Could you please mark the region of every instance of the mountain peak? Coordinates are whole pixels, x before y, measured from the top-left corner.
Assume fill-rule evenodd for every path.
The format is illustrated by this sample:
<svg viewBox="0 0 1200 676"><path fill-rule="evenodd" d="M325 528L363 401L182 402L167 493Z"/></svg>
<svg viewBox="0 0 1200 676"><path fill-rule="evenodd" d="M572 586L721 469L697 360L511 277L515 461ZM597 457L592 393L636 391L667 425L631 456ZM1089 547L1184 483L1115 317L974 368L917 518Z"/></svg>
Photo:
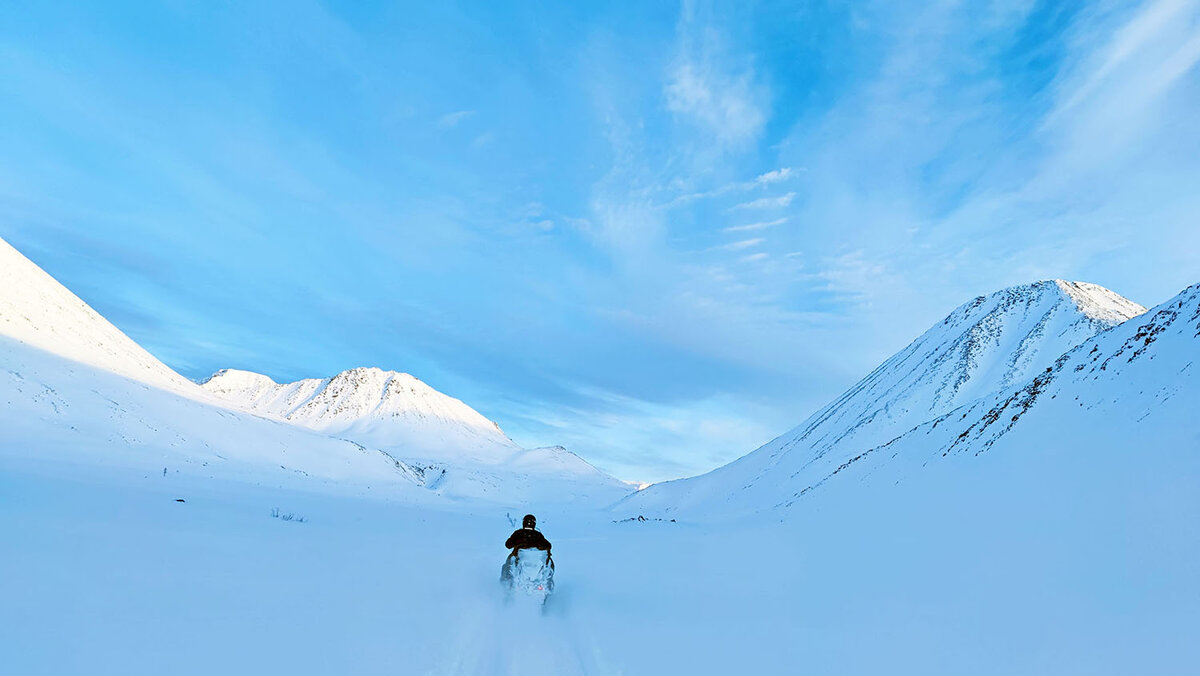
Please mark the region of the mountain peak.
<svg viewBox="0 0 1200 676"><path fill-rule="evenodd" d="M1110 327L1145 312L1146 308L1100 285L1084 282L1051 279L1007 287L987 295L979 296L957 308L944 319L943 325L979 320L988 315L999 315L1028 308L1035 305L1053 307L1056 303L1069 301L1079 315L1079 319L1098 323Z"/></svg>
<svg viewBox="0 0 1200 676"><path fill-rule="evenodd" d="M217 391L221 389L230 389L250 387L275 386L276 382L266 375L238 369L221 369L199 383L211 391Z"/></svg>
<svg viewBox="0 0 1200 676"><path fill-rule="evenodd" d="M1059 280L1053 280L1060 290L1072 300L1083 314L1095 320L1115 325L1146 312L1147 308L1120 295L1102 286L1090 283Z"/></svg>
<svg viewBox="0 0 1200 676"><path fill-rule="evenodd" d="M1045 280L1006 288L963 304L874 371L852 391L864 386L873 394L865 399L872 409L886 401L883 411L888 418L915 416L933 417L997 389L1005 388L1035 374L1063 353L1097 333L1145 312L1145 308L1099 285L1061 280Z"/></svg>
<svg viewBox="0 0 1200 676"><path fill-rule="evenodd" d="M397 378L419 382L422 382L417 378L408 373L392 370L388 370L377 367L371 366L369 367L356 367L348 369L337 374L333 377L343 377L355 379L381 381L389 379Z"/></svg>
<svg viewBox="0 0 1200 676"><path fill-rule="evenodd" d="M233 369L220 370L202 384L205 389L253 411L278 417L292 423L329 433L346 436L414 458L440 460L472 459L493 462L505 459L518 450L498 425L458 399L443 394L410 374L373 367L357 367L340 372L329 378L277 383L265 375Z"/></svg>

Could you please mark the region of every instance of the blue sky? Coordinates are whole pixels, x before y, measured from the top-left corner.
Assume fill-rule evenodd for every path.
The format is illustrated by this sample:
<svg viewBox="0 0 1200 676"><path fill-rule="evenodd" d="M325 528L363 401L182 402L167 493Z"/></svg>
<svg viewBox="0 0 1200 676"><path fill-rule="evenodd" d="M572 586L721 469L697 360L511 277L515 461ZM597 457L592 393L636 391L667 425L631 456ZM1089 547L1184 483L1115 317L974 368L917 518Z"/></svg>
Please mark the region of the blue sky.
<svg viewBox="0 0 1200 676"><path fill-rule="evenodd" d="M525 446L561 443L624 479L659 480L697 473L732 460L798 423L963 301L1005 286L1051 277L1091 280L1152 306L1200 279L1200 1L1096 3L1018 2L457 3L297 2L276 3L19 3L0 18L0 233L171 366L196 379L224 366L258 370L279 380L321 376L362 364L407 371L479 408Z"/></svg>

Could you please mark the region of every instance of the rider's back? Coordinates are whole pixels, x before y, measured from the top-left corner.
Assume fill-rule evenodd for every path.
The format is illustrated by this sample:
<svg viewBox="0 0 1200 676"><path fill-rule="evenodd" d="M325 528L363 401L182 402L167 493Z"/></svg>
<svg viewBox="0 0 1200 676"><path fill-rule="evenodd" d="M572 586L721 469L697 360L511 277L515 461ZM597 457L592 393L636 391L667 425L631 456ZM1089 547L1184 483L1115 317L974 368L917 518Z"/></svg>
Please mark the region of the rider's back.
<svg viewBox="0 0 1200 676"><path fill-rule="evenodd" d="M532 528L522 528L517 530L506 540L505 544L506 548L513 549L537 549L547 551L551 550L551 544L540 532Z"/></svg>

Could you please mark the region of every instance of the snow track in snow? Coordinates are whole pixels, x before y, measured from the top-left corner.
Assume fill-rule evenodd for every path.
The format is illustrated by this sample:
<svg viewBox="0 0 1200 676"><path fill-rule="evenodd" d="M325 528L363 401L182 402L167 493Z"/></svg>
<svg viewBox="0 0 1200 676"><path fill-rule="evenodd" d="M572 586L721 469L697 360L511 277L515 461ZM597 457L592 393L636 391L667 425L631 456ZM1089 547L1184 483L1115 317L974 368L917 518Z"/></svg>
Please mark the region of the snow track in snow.
<svg viewBox="0 0 1200 676"><path fill-rule="evenodd" d="M440 676L597 676L614 672L603 670L596 660L596 651L573 625L567 608L551 599L545 608L531 598L508 598L498 587L493 594L485 592L461 613L465 620L456 638L450 642L444 671L434 671Z"/></svg>

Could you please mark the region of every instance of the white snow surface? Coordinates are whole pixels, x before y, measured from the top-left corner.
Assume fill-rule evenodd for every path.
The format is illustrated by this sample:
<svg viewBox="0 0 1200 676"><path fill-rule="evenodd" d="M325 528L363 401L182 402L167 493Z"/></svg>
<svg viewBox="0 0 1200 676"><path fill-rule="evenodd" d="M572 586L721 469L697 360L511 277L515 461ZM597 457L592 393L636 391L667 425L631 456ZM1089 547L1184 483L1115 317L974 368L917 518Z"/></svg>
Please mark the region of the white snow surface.
<svg viewBox="0 0 1200 676"><path fill-rule="evenodd" d="M965 303L804 423L737 461L702 476L655 485L633 495L622 509L668 513L697 510L730 514L774 507L800 488L807 487L843 463L920 425L976 400L1013 389L1051 365L1062 354L1099 333L1145 312L1145 308L1095 284L1054 280L1013 287Z"/></svg>
<svg viewBox="0 0 1200 676"><path fill-rule="evenodd" d="M818 492L772 520L614 523L591 509L536 510L540 528L554 544L556 586L544 612L525 603L506 605L498 577L512 525L503 512L476 503L460 509L179 476L132 476L92 470L81 476L27 472L0 462L0 525L6 545L0 560L0 650L6 673L118 675L200 674L561 676L590 675L862 674L1008 676L1012 674L1191 675L1200 657L1200 511L1197 507L1198 462L1192 446L1137 447L1123 457L1096 447L1032 446L939 464L901 484L848 482L844 491ZM1151 434L1146 442L1188 441Z"/></svg>

